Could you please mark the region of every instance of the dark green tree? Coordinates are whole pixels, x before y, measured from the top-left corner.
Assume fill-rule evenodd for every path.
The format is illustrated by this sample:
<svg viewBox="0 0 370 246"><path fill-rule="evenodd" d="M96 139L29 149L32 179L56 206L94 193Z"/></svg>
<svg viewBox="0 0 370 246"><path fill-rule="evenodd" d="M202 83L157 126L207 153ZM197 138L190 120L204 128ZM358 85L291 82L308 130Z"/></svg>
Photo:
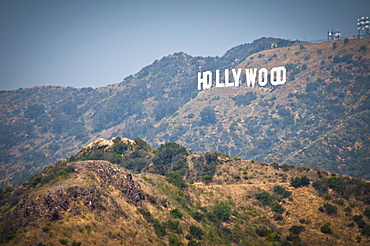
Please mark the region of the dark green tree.
<svg viewBox="0 0 370 246"><path fill-rule="evenodd" d="M201 121L201 125L213 124L216 123L216 118L213 108L209 106L206 106L200 113Z"/></svg>
<svg viewBox="0 0 370 246"><path fill-rule="evenodd" d="M220 221L228 221L230 216L232 212L230 207L228 203L226 201L222 201L214 205L212 210L213 212Z"/></svg>
<svg viewBox="0 0 370 246"><path fill-rule="evenodd" d="M330 223L328 222L329 223L325 223L322 227L321 225L320 230L322 233L331 234L333 233L332 229L330 227Z"/></svg>
<svg viewBox="0 0 370 246"><path fill-rule="evenodd" d="M296 177L291 179L291 186L295 187L296 188L302 187L304 186L308 186L310 184L310 180L305 176L301 176L303 177Z"/></svg>

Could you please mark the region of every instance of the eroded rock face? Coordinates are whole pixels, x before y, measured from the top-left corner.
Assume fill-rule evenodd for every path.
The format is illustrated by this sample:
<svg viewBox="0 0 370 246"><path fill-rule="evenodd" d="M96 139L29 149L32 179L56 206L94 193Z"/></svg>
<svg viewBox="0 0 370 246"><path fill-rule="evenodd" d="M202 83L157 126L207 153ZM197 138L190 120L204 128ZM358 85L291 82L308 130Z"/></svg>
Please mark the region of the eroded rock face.
<svg viewBox="0 0 370 246"><path fill-rule="evenodd" d="M67 210L69 206L70 200L66 193L61 190L62 189L57 189L43 196L39 197L32 193L24 197L21 202L18 206L15 212L20 217L34 220L38 220L43 218L47 218L50 220L58 220L60 217L60 212Z"/></svg>
<svg viewBox="0 0 370 246"><path fill-rule="evenodd" d="M25 195L14 211L15 216L29 220L37 220L46 219L51 221L60 219L63 212L68 211L75 215L82 209L81 205L87 208L91 211L102 211L107 209L106 206L107 195L104 195L100 188L88 186L72 186L67 188L55 188L44 193L38 194L32 193ZM149 198L149 195L142 191L140 185L132 179L131 173L122 171L109 162L103 161L81 161L70 164L78 171L78 178L84 177L88 177L99 183L101 187L108 186L112 186L116 189L120 190L127 199L127 201L137 206L141 206L141 201Z"/></svg>
<svg viewBox="0 0 370 246"><path fill-rule="evenodd" d="M140 184L134 181L132 177L131 173L122 171L110 163L105 161L85 161L73 163L77 169L81 168L81 172L86 172L95 173L99 177L101 184L106 185L111 185L118 189L122 191L132 204L137 206L141 205L141 201L148 199L149 196L141 190Z"/></svg>
<svg viewBox="0 0 370 246"><path fill-rule="evenodd" d="M76 187L71 187L66 190L61 188L57 188L39 196L32 193L25 196L16 208L15 212L18 217L34 220L37 220L46 218L51 221L60 219L61 215L61 212L66 211L70 209L73 214L75 209L79 210L76 205L72 205L72 200L77 201L82 201L83 204L92 211L93 210L104 210L105 208L100 205L101 197L100 191L95 188L89 187L82 187L74 186Z"/></svg>

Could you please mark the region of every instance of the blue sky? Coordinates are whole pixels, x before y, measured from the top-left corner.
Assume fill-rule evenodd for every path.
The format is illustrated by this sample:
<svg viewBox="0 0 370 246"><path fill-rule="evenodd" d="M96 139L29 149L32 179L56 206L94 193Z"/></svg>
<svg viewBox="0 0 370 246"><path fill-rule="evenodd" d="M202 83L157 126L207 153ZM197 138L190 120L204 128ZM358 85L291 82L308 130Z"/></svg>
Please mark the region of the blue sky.
<svg viewBox="0 0 370 246"><path fill-rule="evenodd" d="M250 1L246 0L182 1L161 1L123 0L119 1L71 0L0 0L0 90L10 90L45 85L71 86L76 88L87 87L100 87L120 82L127 76L136 73L143 67L164 56L181 51L194 56L221 56L229 49L237 45L251 42L261 37L275 37L310 41L317 40L325 40L330 29L338 30L345 36L357 34L357 18L370 15L370 0L313 0L309 1L287 0L276 1L271 0Z"/></svg>

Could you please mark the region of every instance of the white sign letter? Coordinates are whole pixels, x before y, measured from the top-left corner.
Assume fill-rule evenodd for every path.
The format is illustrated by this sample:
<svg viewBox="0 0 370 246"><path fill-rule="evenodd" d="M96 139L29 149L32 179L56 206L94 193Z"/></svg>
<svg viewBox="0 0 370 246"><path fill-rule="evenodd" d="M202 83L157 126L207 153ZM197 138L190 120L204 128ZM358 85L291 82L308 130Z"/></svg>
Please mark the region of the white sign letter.
<svg viewBox="0 0 370 246"><path fill-rule="evenodd" d="M203 72L203 78L202 76L201 78L202 74L201 72L198 72L198 90L202 90L201 85L202 83L203 85L203 89L206 89L211 88L212 84L212 72L210 71L205 71L207 72Z"/></svg>
<svg viewBox="0 0 370 246"><path fill-rule="evenodd" d="M254 70L250 69L247 69L245 70L246 74L246 79L247 85L248 87L252 86L253 87L255 86L255 82L257 73L257 68L252 69Z"/></svg>
<svg viewBox="0 0 370 246"><path fill-rule="evenodd" d="M277 85L281 85L286 83L286 68L282 66L283 67L275 67L271 69L271 76L270 81L273 86Z"/></svg>
<svg viewBox="0 0 370 246"><path fill-rule="evenodd" d="M267 84L267 78L268 72L266 68L261 68L258 73L258 84L261 86L266 86ZM263 73L263 78L262 76Z"/></svg>
<svg viewBox="0 0 370 246"><path fill-rule="evenodd" d="M235 83L235 87L238 87L239 86L239 82L241 73L241 69L240 67L237 71L234 69L232 69L232 72Z"/></svg>
<svg viewBox="0 0 370 246"><path fill-rule="evenodd" d="M220 70L216 70L216 76L215 74L216 78L216 87L225 87L225 84L224 83L220 83Z"/></svg>
<svg viewBox="0 0 370 246"><path fill-rule="evenodd" d="M229 83L229 69L225 69L225 86L228 87L234 86L234 83Z"/></svg>

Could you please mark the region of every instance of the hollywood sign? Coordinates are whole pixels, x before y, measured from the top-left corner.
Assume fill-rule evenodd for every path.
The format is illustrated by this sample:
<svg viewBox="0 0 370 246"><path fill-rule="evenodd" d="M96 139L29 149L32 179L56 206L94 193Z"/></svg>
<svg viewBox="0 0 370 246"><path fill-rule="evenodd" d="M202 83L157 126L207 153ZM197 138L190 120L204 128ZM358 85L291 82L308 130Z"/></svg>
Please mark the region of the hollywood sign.
<svg viewBox="0 0 370 246"><path fill-rule="evenodd" d="M220 70L215 70L215 83L213 83L213 73L210 71L198 72L198 90L207 89L211 88L212 86L219 87L237 87L241 85L241 80L242 68L236 69L231 69L231 74L229 69L225 69L224 76L224 81L221 81L220 74ZM245 82L248 87L253 87L257 84L263 87L268 84L268 70L265 68L260 68L257 73L257 68L252 69L245 69ZM275 67L270 70L270 84L274 86L282 85L286 83L286 69L283 65L279 67ZM230 75L232 75L232 79L231 80Z"/></svg>

